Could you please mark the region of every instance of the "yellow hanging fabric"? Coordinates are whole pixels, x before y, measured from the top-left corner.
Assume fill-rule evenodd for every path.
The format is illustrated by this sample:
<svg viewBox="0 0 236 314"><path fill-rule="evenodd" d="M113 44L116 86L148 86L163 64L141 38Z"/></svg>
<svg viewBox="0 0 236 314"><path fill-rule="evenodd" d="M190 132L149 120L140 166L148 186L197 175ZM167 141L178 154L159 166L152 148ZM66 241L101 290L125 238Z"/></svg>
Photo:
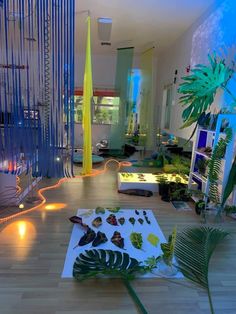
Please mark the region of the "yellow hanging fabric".
<svg viewBox="0 0 236 314"><path fill-rule="evenodd" d="M83 88L83 171L82 169L83 174L87 174L91 173L92 169L92 145L91 122L91 100L93 96L92 76L91 53L91 43L90 28L90 24L91 20L89 16L87 20L88 25L87 36L86 56L85 65L84 79Z"/></svg>

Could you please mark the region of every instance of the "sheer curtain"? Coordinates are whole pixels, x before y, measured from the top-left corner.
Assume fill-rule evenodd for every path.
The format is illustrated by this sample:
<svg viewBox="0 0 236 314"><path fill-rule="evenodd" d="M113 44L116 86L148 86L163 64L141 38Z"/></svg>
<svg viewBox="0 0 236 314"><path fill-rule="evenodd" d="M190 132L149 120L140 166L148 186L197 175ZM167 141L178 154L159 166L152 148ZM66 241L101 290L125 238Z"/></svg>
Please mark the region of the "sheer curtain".
<svg viewBox="0 0 236 314"><path fill-rule="evenodd" d="M127 130L130 111L132 107L129 102L130 102L130 78L132 69L134 48L122 48L117 50L116 76L115 81L115 87L117 94L120 98L120 103L118 108L113 110L113 114L115 123L112 124L111 130L110 149L121 149L125 142L125 135Z"/></svg>

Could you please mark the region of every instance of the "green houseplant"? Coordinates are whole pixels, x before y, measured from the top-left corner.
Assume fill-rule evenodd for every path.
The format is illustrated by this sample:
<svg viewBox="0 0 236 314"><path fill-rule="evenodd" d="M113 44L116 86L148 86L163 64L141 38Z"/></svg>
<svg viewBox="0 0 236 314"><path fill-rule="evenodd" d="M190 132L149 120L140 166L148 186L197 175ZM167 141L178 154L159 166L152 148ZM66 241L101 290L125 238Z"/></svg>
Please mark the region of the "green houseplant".
<svg viewBox="0 0 236 314"><path fill-rule="evenodd" d="M163 196L168 196L169 192L169 183L167 177L164 175L162 175L157 178L157 181L159 185L159 195L161 196L165 195Z"/></svg>
<svg viewBox="0 0 236 314"><path fill-rule="evenodd" d="M183 81L178 90L181 95L180 100L180 104L185 108L182 113L183 123L182 128L188 127L195 123L196 125L190 139L191 139L198 125L208 124L209 112L214 101L217 91L221 90L227 93L232 98L232 103L228 104L231 109L231 114L235 107L236 99L233 93L229 88L229 83L235 73L235 63L233 62L229 65L227 65L225 59L221 59L214 56L209 56L209 65L198 65L192 70L190 75L183 77ZM223 193L222 201L220 201L218 186L218 179L222 157L227 146L231 139L232 133L227 126L224 126L224 130L226 134L226 139L219 140L219 145L216 146L209 163L209 169L208 173L210 182L209 194L209 198L218 208L218 217L221 215L224 205L234 188L236 180L236 159L233 163L227 183ZM216 113L211 124L214 126L217 115Z"/></svg>
<svg viewBox="0 0 236 314"><path fill-rule="evenodd" d="M191 75L183 77L183 81L179 88L179 93L183 95L180 98L180 102L182 106L186 107L184 110L182 115L184 124L183 124L182 128L187 127L195 123L200 119L206 118L206 113L211 107L214 101L216 94L219 89L223 90L229 94L232 98L233 102L236 102L236 99L232 93L227 86L234 73L234 64L232 61L232 66L227 66L224 59L220 59L215 56L209 56L209 66L198 64L195 68L191 70Z"/></svg>

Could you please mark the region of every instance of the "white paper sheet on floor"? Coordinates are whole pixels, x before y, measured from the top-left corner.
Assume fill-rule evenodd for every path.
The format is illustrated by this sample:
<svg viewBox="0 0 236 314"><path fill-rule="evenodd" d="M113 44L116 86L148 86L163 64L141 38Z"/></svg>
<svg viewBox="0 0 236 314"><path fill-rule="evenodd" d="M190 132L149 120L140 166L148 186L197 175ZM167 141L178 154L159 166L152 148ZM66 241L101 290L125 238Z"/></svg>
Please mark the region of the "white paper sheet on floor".
<svg viewBox="0 0 236 314"><path fill-rule="evenodd" d="M83 222L90 226L95 231L100 231L105 233L108 239L106 243L100 245L96 248L92 247L91 243L81 247L74 248L78 243L84 232L83 228L76 224L73 227L69 245L62 274L62 278L72 278L73 265L76 258L83 252L90 249L99 249L116 250L127 253L134 258L141 262L145 261L149 257L157 257L162 254L160 243L166 242L165 236L164 236L152 211L153 210L146 210L147 216L151 223L150 225L144 220L143 210L138 209L139 215L137 215L133 209L122 209L114 215L118 218L124 217L125 221L124 225L114 226L106 222L106 218L112 213L106 210L105 214L101 214L97 215L93 209L92 215L88 217L82 216L89 209L78 209L77 216L83 217ZM142 250L134 248L130 240L130 234L133 232L137 232L142 233L143 241ZM125 250L123 250L114 245L110 240L115 230L118 231L124 239L124 246ZM160 240L156 248L146 239L150 233L155 234ZM102 218L103 224L98 228L96 228L91 225L94 218L99 216ZM161 277L154 274L150 273L142 277L148 278ZM133 217L137 220L133 226L129 221L129 217ZM173 278L183 278L182 274L178 272ZM144 221L143 226L138 222L138 218L142 218Z"/></svg>

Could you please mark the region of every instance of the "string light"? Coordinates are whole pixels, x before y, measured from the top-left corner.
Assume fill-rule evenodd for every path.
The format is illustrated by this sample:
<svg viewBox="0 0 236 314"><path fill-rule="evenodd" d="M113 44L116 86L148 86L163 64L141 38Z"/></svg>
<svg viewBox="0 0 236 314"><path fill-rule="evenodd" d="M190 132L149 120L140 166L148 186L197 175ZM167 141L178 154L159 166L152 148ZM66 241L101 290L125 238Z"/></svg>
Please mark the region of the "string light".
<svg viewBox="0 0 236 314"><path fill-rule="evenodd" d="M114 159L109 159L105 164L103 170L93 169L91 174L81 175L76 176L73 178L65 178L59 179L59 181L55 184L51 186L46 187L39 189L37 193L40 198L41 198L42 202L39 204L35 206L24 211L22 211L4 218L0 218L0 224L1 224L8 221L9 220L28 213L40 208L40 207L46 203L46 199L43 195L44 192L47 191L60 187L62 183L74 181L72 180L85 177L92 177L105 173L108 169L108 164L112 162L114 162L118 164L118 169L119 171L121 167L127 167L132 166L132 163L125 161L120 162Z"/></svg>

